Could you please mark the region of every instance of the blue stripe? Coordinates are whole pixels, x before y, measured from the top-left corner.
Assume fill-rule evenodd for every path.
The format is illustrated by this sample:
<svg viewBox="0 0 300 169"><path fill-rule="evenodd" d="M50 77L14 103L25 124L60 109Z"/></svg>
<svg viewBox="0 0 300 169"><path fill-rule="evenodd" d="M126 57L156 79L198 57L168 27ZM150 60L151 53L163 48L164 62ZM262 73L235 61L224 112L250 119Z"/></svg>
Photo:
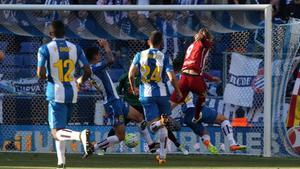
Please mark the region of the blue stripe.
<svg viewBox="0 0 300 169"><path fill-rule="evenodd" d="M73 88L70 82L62 82L65 90L64 92L65 94L65 103L72 103L74 94ZM63 62L71 57L69 57L69 52L61 52L59 48L62 47L68 47L66 41L64 40L56 40L58 50L59 54L59 59L63 60ZM69 67L64 67L63 70L63 74L64 74L68 71Z"/></svg>
<svg viewBox="0 0 300 169"><path fill-rule="evenodd" d="M44 48L45 50L45 55L47 56L46 61L47 59L47 77L48 79L46 92L47 100L54 100L55 96L54 89L54 83L51 73L50 57L48 46L47 48L47 46L46 44Z"/></svg>

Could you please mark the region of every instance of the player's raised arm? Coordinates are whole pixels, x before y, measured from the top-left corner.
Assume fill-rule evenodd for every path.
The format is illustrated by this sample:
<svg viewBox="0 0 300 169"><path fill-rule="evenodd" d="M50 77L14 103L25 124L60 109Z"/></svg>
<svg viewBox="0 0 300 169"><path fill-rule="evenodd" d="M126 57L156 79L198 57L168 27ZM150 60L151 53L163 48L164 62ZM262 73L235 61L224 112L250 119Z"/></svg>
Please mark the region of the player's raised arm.
<svg viewBox="0 0 300 169"><path fill-rule="evenodd" d="M137 53L134 58L131 65L129 70L128 77L130 85L130 87L132 91L132 92L134 95L138 95L139 94L135 92L135 78L137 71L138 73L138 68L140 57L140 53Z"/></svg>
<svg viewBox="0 0 300 169"><path fill-rule="evenodd" d="M43 46L39 48L38 53L38 58L37 73L38 78L42 79L46 79L47 78L46 69L46 65L47 51L46 46Z"/></svg>
<svg viewBox="0 0 300 169"><path fill-rule="evenodd" d="M83 71L83 75L78 79L77 80L78 85L81 86L91 75L91 70L88 62L84 53L82 49L79 49L78 52L79 55L78 60L80 67L82 67Z"/></svg>
<svg viewBox="0 0 300 169"><path fill-rule="evenodd" d="M106 55L104 56L107 61L107 65L109 66L113 64L115 61L116 60L114 55L113 54L109 44L107 40L103 39L99 39L101 40L98 40L98 43L100 47L104 48L104 49L106 53Z"/></svg>
<svg viewBox="0 0 300 169"><path fill-rule="evenodd" d="M177 94L178 99L181 99L183 97L179 87L178 82L175 75L172 64L171 65L171 61L168 57L165 59L166 71L166 72L171 83L175 90L175 91Z"/></svg>

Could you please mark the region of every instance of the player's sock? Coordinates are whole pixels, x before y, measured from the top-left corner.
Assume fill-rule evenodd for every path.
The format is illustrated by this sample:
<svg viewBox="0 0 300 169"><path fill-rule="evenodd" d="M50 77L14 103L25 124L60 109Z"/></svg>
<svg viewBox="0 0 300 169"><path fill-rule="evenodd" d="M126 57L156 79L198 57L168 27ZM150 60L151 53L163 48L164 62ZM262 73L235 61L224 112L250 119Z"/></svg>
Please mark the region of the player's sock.
<svg viewBox="0 0 300 169"><path fill-rule="evenodd" d="M80 132L74 131L67 129L61 129L63 130L58 130L56 133L56 138L61 141L71 140L75 140L80 141Z"/></svg>
<svg viewBox="0 0 300 169"><path fill-rule="evenodd" d="M111 129L107 135L107 137L109 137L115 135L115 131L112 127ZM106 152L107 148L103 148L104 152Z"/></svg>
<svg viewBox="0 0 300 169"><path fill-rule="evenodd" d="M210 140L210 136L206 134L201 137L203 144L207 147L211 144Z"/></svg>
<svg viewBox="0 0 300 169"><path fill-rule="evenodd" d="M162 159L166 159L166 151L168 135L168 129L167 131L166 127L163 127L158 130L158 131L160 135L160 158Z"/></svg>
<svg viewBox="0 0 300 169"><path fill-rule="evenodd" d="M168 130L168 138L174 143L177 148L181 147L180 146L180 144L176 138L172 131Z"/></svg>
<svg viewBox="0 0 300 169"><path fill-rule="evenodd" d="M233 132L232 127L229 121L228 120L224 120L221 124L221 128L223 133L227 138L229 142L230 147L231 145L235 145L237 144L233 136Z"/></svg>
<svg viewBox="0 0 300 169"><path fill-rule="evenodd" d="M201 137L203 143L206 147L210 153L214 154L218 154L218 151L216 147L212 144L210 140L210 136L206 134Z"/></svg>
<svg viewBox="0 0 300 169"><path fill-rule="evenodd" d="M159 119L158 121L154 121L156 122L151 123L150 128L151 132L155 132L163 125L161 121Z"/></svg>
<svg viewBox="0 0 300 169"><path fill-rule="evenodd" d="M148 145L154 144L153 143L153 141L147 128L148 127L144 127L144 124L147 122L144 121L139 123L138 124L138 125L140 129L140 131Z"/></svg>
<svg viewBox="0 0 300 169"><path fill-rule="evenodd" d="M118 137L115 135L113 136L107 137L106 139L94 145L94 148L95 150L108 148L109 147L120 142Z"/></svg>
<svg viewBox="0 0 300 169"><path fill-rule="evenodd" d="M65 164L65 148L66 150L65 145L65 141L57 141L56 139L55 143L57 155L58 163L58 165Z"/></svg>

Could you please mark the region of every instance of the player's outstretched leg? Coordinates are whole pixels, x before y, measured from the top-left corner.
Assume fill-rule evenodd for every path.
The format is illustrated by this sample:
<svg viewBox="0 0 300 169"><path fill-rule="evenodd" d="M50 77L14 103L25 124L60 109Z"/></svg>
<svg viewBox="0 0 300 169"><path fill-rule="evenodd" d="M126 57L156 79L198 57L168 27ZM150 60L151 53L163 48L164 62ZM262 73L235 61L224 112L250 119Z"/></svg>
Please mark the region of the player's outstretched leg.
<svg viewBox="0 0 300 169"><path fill-rule="evenodd" d="M84 130L81 132L74 131L67 129L59 129L61 130L52 129L52 134L56 140L55 144L56 144L57 155L58 161L58 168L64 168L66 163L65 160L65 141L70 140L72 140L81 141L83 145L84 149L84 155L86 156L92 154L89 147L90 143L89 141L90 133L88 130Z"/></svg>
<svg viewBox="0 0 300 169"><path fill-rule="evenodd" d="M244 145L241 145L237 144L233 136L233 130L231 125L228 119L223 115L218 114L218 115L215 122L216 123L221 125L221 128L222 132L227 139L229 143L230 147L230 151L245 150L248 148Z"/></svg>
<svg viewBox="0 0 300 169"><path fill-rule="evenodd" d="M166 163L166 153L167 143L168 135L168 131L166 127L161 127L158 131L158 132L160 136L160 151L158 160L159 164L163 164Z"/></svg>
<svg viewBox="0 0 300 169"><path fill-rule="evenodd" d="M148 146L149 150L151 153L155 153L156 151L159 147L159 143L154 143L151 137L147 127L147 123L144 119L144 118L143 114L138 111L138 110L131 106L129 106L129 111L127 117L127 119L136 123L140 130L141 135L143 136Z"/></svg>
<svg viewBox="0 0 300 169"><path fill-rule="evenodd" d="M205 134L200 134L202 135L201 138L203 143L211 154L218 154L218 150L217 147L216 147L211 143L210 138L210 137L206 131L205 130Z"/></svg>
<svg viewBox="0 0 300 169"><path fill-rule="evenodd" d="M187 149L185 149L184 145L180 144L179 142L171 130L168 130L168 138L174 143L178 150L179 151L183 153L184 155L188 155L189 153Z"/></svg>
<svg viewBox="0 0 300 169"><path fill-rule="evenodd" d="M102 141L95 144L94 143L93 151L97 151L98 150L103 151L109 147L110 147L118 143L119 143L125 139L125 126L123 122L120 122L114 127L115 135L107 137L107 138Z"/></svg>

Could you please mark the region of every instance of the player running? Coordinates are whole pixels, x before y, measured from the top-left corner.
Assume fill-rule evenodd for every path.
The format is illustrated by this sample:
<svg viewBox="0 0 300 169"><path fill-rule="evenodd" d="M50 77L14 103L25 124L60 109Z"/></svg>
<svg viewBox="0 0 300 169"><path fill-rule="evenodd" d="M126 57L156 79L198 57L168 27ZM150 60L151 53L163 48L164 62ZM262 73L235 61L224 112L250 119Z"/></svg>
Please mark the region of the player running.
<svg viewBox="0 0 300 169"><path fill-rule="evenodd" d="M105 112L114 118L113 125L114 131L113 135L108 135L108 137L104 140L95 144L94 147L94 151L98 150L103 151L115 144L119 143L124 140L125 136L125 125L124 123L126 118L138 124L140 131L144 137L149 147L150 151L155 151L157 146L152 140L150 136L149 132L146 127L146 123L141 113L140 113L134 108L130 106L126 106L124 102L120 99L117 93L113 83L107 71L108 66L112 65L115 59L109 46L109 43L105 40L99 40L99 45L105 49L107 55L102 59L99 53L98 48L94 47L88 48L85 50L86 56L90 64L92 70L92 74L91 79L93 82L95 88L102 91L104 95L106 103L104 104Z"/></svg>
<svg viewBox="0 0 300 169"><path fill-rule="evenodd" d="M117 90L118 94L123 95L124 95L124 99L126 102L137 110L144 115L144 111L142 105L139 100L138 96L134 94L133 93L130 87L130 84L128 78L128 73L125 73L120 77L119 84L117 88ZM176 137L175 136L172 131L168 130L168 137L175 145L179 151L181 151L184 155L188 155L189 154L188 150L185 149L184 145L180 144ZM140 79L137 75L134 80L135 82L135 92L138 93L138 87L140 80ZM110 131L109 134L110 136L112 131Z"/></svg>
<svg viewBox="0 0 300 169"><path fill-rule="evenodd" d="M48 120L52 136L55 140L58 162L57 168L65 168L66 161L65 156L66 149L64 141L71 140L81 141L83 145L85 154L89 154L88 148L89 142L89 130L84 130L79 132L68 129L66 129L66 126L74 105L77 101L78 91L76 82L74 77L74 73L77 65L83 68L84 73L81 79L78 83L79 86L87 80L91 73L88 63L82 50L80 47L64 39L64 24L60 21L52 21L49 32L52 41L40 47L38 51L38 57L37 74L40 79L47 79L47 89L46 93L48 104Z"/></svg>
<svg viewBox="0 0 300 169"><path fill-rule="evenodd" d="M193 93L198 95L198 98L196 102L196 108L194 118L191 120L196 123L201 119L201 111L204 105L206 97L206 86L205 79L212 81L218 82L219 79L215 79L215 78L210 76L204 72L207 57L212 46L213 38L209 32L206 28L202 28L194 37L194 41L187 49L182 69L182 73L179 82L179 87L181 91L183 96L181 99L177 98L177 94L176 91L172 93L171 100L172 102L178 104L183 102L190 91Z"/></svg>
<svg viewBox="0 0 300 169"><path fill-rule="evenodd" d="M211 143L209 134L205 129L205 128L202 123L213 124L218 124L221 126L221 130L224 136L226 136L230 146L230 151L245 150L246 150L246 146L237 144L233 136L233 132L232 127L229 121L224 115L220 114L216 111L205 106L203 106L202 112L202 116L200 120L196 122L196 123L192 121L196 108L193 101L194 100L193 93L189 92L187 97L185 98L184 103L178 104L172 111L172 115L176 116L180 115L183 120L183 121L186 125L192 129L195 134L201 137L203 143L209 151L213 154L217 154L218 152L217 148ZM179 61L175 59L174 64L174 70L176 74L177 78L179 78L181 65ZM168 85L170 92L174 91L174 89L170 83L168 83ZM212 78L217 79L217 76ZM176 118L178 117L173 117Z"/></svg>
<svg viewBox="0 0 300 169"><path fill-rule="evenodd" d="M168 94L169 92L167 86L166 75L167 75L175 89L179 98L183 97L179 89L175 75L173 71L172 63L168 57L159 51L162 41L162 33L155 31L150 34L151 35L148 41L150 48L146 50L140 52L136 54L131 65L128 76L132 92L136 95L138 95L145 112L146 120L151 123L150 130L160 133L160 153L157 157L159 164L166 163L166 151L168 131L164 125L164 118L161 118L162 115L167 116L171 114L170 110L170 106ZM135 78L138 71L141 77L141 82L139 86L139 94L136 93L135 86Z"/></svg>

